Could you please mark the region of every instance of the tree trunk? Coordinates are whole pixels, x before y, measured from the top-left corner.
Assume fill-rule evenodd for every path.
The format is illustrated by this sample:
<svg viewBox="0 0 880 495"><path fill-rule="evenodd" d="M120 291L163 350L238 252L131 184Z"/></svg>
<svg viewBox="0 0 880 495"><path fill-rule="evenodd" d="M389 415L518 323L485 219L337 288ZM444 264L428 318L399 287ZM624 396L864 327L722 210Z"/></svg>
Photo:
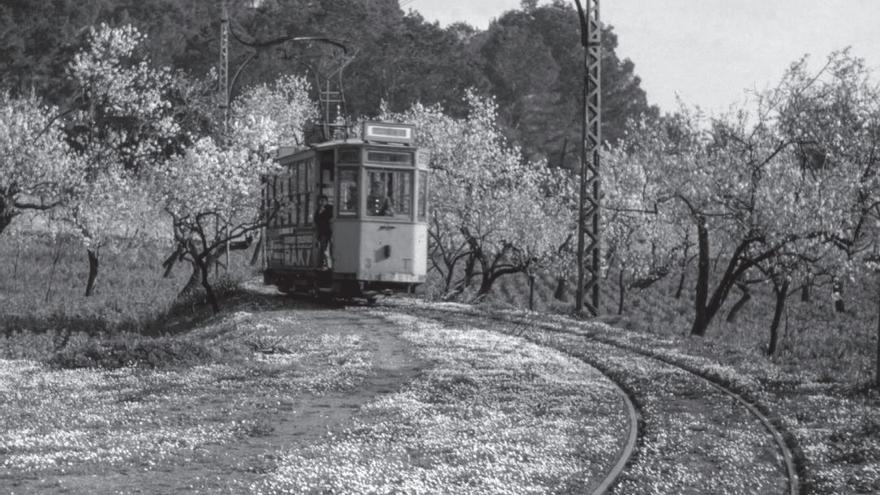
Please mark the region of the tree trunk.
<svg viewBox="0 0 880 495"><path fill-rule="evenodd" d="M875 386L880 390L880 284L878 284L878 317L877 336L875 372Z"/></svg>
<svg viewBox="0 0 880 495"><path fill-rule="evenodd" d="M263 239L261 235L256 245L250 261L250 266L255 266L259 261L262 250Z"/></svg>
<svg viewBox="0 0 880 495"><path fill-rule="evenodd" d="M209 280L209 274L212 260L205 260L204 258L196 257L196 261L201 273L201 285L205 290L207 299L212 309L215 314L219 313L219 306Z"/></svg>
<svg viewBox="0 0 880 495"><path fill-rule="evenodd" d="M774 314L770 329L770 340L767 355L772 357L776 352L778 340L778 329L780 324L786 301L789 287L789 281L787 280L782 283L781 287L774 284L775 304Z"/></svg>
<svg viewBox="0 0 880 495"><path fill-rule="evenodd" d="M619 272L618 283L618 292L619 290L618 299L618 308L617 315L623 315L625 301L626 289L624 282L624 271L622 268Z"/></svg>
<svg viewBox="0 0 880 495"><path fill-rule="evenodd" d="M567 138L563 140L563 142L562 147L560 153L560 157L558 165L558 167L563 168L565 168L565 159L567 155L567 150L568 140Z"/></svg>
<svg viewBox="0 0 880 495"><path fill-rule="evenodd" d="M99 260L97 250L87 249L87 252L89 264L89 270L86 288L85 291L85 297L89 297L93 295L99 268Z"/></svg>
<svg viewBox="0 0 880 495"><path fill-rule="evenodd" d="M450 265L450 263L446 262L447 267L447 271L444 278L444 293L448 293L450 290L453 282L454 276L454 263Z"/></svg>
<svg viewBox="0 0 880 495"><path fill-rule="evenodd" d="M465 288L470 286L474 276L474 272L476 264L476 257L473 253L467 257L465 267L464 280L463 287Z"/></svg>
<svg viewBox="0 0 880 495"><path fill-rule="evenodd" d="M698 336L704 336L710 320L707 309L708 291L708 282L710 270L710 260L708 231L704 218L699 218L697 224L698 250L698 267L695 291L695 315L693 324L690 334Z"/></svg>
<svg viewBox="0 0 880 495"><path fill-rule="evenodd" d="M19 240L16 240L16 253L14 261L13 268L12 280L17 282L18 270L18 266L21 250L21 244Z"/></svg>
<svg viewBox="0 0 880 495"><path fill-rule="evenodd" d="M738 287L742 293L740 298L733 306L729 312L726 319L727 323L735 323L739 312L746 304L746 303L750 301L751 297L748 287L744 284L737 284L737 288Z"/></svg>
<svg viewBox="0 0 880 495"><path fill-rule="evenodd" d="M3 213L5 212L0 212L0 233L1 233L11 224L13 217L13 215L7 215Z"/></svg>
<svg viewBox="0 0 880 495"><path fill-rule="evenodd" d="M12 198L8 198L3 195L0 199L0 235L10 225L17 212L16 212Z"/></svg>
<svg viewBox="0 0 880 495"><path fill-rule="evenodd" d="M534 274L528 274L529 292L529 309L530 311L534 310L534 288L535 278Z"/></svg>
<svg viewBox="0 0 880 495"><path fill-rule="evenodd" d="M557 300L565 302L567 300L566 293L566 287L567 281L565 277L557 277L557 282L553 297Z"/></svg>
<svg viewBox="0 0 880 495"><path fill-rule="evenodd" d="M199 266L195 261L191 261L192 268L192 272L190 277L185 285L178 294L178 298L187 296L193 293L201 283L201 270Z"/></svg>
<svg viewBox="0 0 880 495"><path fill-rule="evenodd" d="M836 312L841 313L845 312L845 304L843 300L843 283L839 279L835 279L833 283L832 290L832 297L834 301L834 308Z"/></svg>
<svg viewBox="0 0 880 495"><path fill-rule="evenodd" d="M812 282L812 277L808 276L805 281L804 285L801 289L801 294L800 298L801 302L811 302Z"/></svg>
<svg viewBox="0 0 880 495"><path fill-rule="evenodd" d="M62 249L63 247L63 241L59 241L56 247L56 252L53 258L49 279L47 285L47 290L44 298L44 302L47 303L49 302L55 275L57 265L63 253Z"/></svg>
<svg viewBox="0 0 880 495"><path fill-rule="evenodd" d="M689 254L690 244L685 240L683 253L682 254L682 260L680 265L681 271L677 288L674 297L676 300L680 299L682 295L687 273L687 269L690 261Z"/></svg>
<svg viewBox="0 0 880 495"><path fill-rule="evenodd" d="M673 297L677 300L680 299L682 294L685 283L686 277L686 268L683 266L676 291Z"/></svg>
<svg viewBox="0 0 880 495"><path fill-rule="evenodd" d="M482 270L480 282L480 286L477 292L477 298L487 295L491 290L493 284L496 278L491 275L488 270L484 267Z"/></svg>

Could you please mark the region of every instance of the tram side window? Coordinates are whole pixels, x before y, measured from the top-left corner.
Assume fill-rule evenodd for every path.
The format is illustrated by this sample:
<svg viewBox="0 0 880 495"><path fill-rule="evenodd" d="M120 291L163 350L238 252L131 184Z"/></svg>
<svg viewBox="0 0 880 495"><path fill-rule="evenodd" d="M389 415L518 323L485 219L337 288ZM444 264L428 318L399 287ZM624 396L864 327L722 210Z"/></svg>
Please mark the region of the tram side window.
<svg viewBox="0 0 880 495"><path fill-rule="evenodd" d="M270 212L270 184L271 178L267 175L261 176L261 221L266 223L269 227Z"/></svg>
<svg viewBox="0 0 880 495"><path fill-rule="evenodd" d="M300 164L295 164L292 172L291 183L292 188L291 197L292 208L291 209L293 224L298 226L301 222L301 214L302 206L299 200L299 194L301 190L301 178L302 172Z"/></svg>
<svg viewBox="0 0 880 495"><path fill-rule="evenodd" d="M294 175L295 171L291 171L291 175L286 177L287 189L287 193L285 196L286 225L291 225L294 219L293 208L295 207L294 189L295 185L294 180L295 180Z"/></svg>
<svg viewBox="0 0 880 495"><path fill-rule="evenodd" d="M358 211L358 168L340 168L338 176L338 215L356 215Z"/></svg>
<svg viewBox="0 0 880 495"><path fill-rule="evenodd" d="M423 221L426 219L427 211L427 186L428 176L426 171L418 171L418 203L417 216L418 220Z"/></svg>
<svg viewBox="0 0 880 495"><path fill-rule="evenodd" d="M368 181L370 185L369 194L367 200L367 216L378 216L411 215L411 207L413 198L412 175L411 171L368 171Z"/></svg>
<svg viewBox="0 0 880 495"><path fill-rule="evenodd" d="M288 206L287 198L285 191L287 187L287 177L281 176L277 178L278 182L275 189L275 225L282 227L287 223L287 204Z"/></svg>
<svg viewBox="0 0 880 495"><path fill-rule="evenodd" d="M311 223L310 206L310 194L314 186L313 173L312 169L314 162L312 159L301 163L298 169L298 196L299 206L298 210L300 215L298 224L302 225Z"/></svg>
<svg viewBox="0 0 880 495"><path fill-rule="evenodd" d="M279 223L279 211L278 188L278 177L276 176L272 178L272 182L271 205L272 224L277 227Z"/></svg>
<svg viewBox="0 0 880 495"><path fill-rule="evenodd" d="M320 182L318 192L319 195L323 195L327 197L330 205L333 205L335 201L335 188L333 187L334 181L334 174L333 163L331 162L327 164L322 163L319 170L320 174Z"/></svg>

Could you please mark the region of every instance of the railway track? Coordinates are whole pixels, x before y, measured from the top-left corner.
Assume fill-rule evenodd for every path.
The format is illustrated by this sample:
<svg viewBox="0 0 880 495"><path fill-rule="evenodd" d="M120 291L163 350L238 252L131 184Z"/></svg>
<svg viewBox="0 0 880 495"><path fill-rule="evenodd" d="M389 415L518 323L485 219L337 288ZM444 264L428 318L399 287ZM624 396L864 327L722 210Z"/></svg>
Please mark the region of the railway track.
<svg viewBox="0 0 880 495"><path fill-rule="evenodd" d="M800 491L797 460L782 431L755 401L724 381L701 370L697 364L648 349L638 348L603 335L579 322L553 317L537 320L529 315L487 314L462 306L401 305L391 302L384 305L390 309L461 325L475 325L518 336L535 343L550 346L585 362L602 372L618 385L621 397L629 411L630 427L616 461L603 480L596 484L592 494L604 494L615 488L621 493L655 492L672 493L774 493L798 495ZM677 486L660 485L649 488L642 486L655 470L668 470L684 480ZM694 470L708 470L708 475L688 480ZM737 463L738 455L754 454ZM749 476L730 475L741 471Z"/></svg>

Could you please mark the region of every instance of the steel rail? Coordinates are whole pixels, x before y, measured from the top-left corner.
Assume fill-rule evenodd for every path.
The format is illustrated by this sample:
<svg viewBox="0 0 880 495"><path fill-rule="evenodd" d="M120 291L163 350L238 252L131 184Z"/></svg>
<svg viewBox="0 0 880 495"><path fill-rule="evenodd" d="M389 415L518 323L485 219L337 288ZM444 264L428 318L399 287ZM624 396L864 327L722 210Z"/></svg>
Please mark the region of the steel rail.
<svg viewBox="0 0 880 495"><path fill-rule="evenodd" d="M605 370L601 364L589 359L570 353L563 349L553 349L586 364L606 378L613 386L625 409L629 425L625 440L618 451L614 464L607 472L604 477L590 493L594 495L606 495L626 468L635 453L638 440L640 435L639 424L641 416L635 404L635 400L627 390ZM518 321L502 320L511 323L522 323ZM530 340L527 336L523 338ZM523 336L514 334L513 336Z"/></svg>
<svg viewBox="0 0 880 495"><path fill-rule="evenodd" d="M622 344L612 339L603 338L592 333L559 326L566 324L557 320L556 324L530 320L528 322L536 327L553 332L558 332L581 336L597 342L653 359L686 372L701 379L718 391L727 395L744 407L762 426L769 434L782 456L788 481L785 495L800 495L800 487L797 463L791 448L779 428L761 411L757 405L719 380L707 375L692 367L655 352L645 351L634 346ZM419 306L408 307L417 310L453 313L471 317L475 316L506 323L523 324L523 319L518 319L511 316L498 314L488 314L473 310ZM599 495L607 492L623 471L634 451L628 453L626 459L620 458L606 478L593 493ZM573 356L597 369L610 379L609 375L602 370L601 366L579 357ZM611 380L627 397L632 403L632 398L615 380ZM399 310L408 308L403 306L387 306ZM581 322L572 321L567 324L577 324ZM632 439L633 450L636 444ZM631 444L629 439L627 445Z"/></svg>

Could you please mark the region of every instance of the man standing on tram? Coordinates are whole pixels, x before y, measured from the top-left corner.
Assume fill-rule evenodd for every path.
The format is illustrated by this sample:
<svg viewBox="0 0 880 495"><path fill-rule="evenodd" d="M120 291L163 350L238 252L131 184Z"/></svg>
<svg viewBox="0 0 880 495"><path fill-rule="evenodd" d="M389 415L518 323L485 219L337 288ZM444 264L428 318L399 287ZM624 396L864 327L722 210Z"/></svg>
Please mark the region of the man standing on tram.
<svg viewBox="0 0 880 495"><path fill-rule="evenodd" d="M322 269L331 269L330 248L330 243L332 235L331 221L333 214L332 206L328 202L328 198L324 195L320 195L317 200L317 208L313 217L316 228L317 239L319 250L319 264Z"/></svg>

